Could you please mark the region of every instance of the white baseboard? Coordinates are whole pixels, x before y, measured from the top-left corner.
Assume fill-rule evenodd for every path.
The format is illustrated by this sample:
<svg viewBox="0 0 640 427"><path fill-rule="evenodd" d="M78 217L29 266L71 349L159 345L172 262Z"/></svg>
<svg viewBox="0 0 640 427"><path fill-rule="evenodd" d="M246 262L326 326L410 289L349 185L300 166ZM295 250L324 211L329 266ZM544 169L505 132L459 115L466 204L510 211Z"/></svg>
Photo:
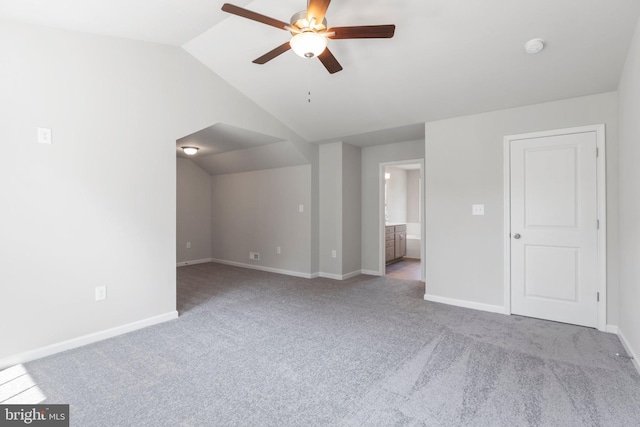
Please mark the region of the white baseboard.
<svg viewBox="0 0 640 427"><path fill-rule="evenodd" d="M618 326L614 325L608 325L607 323L605 330L605 332L609 333L618 334Z"/></svg>
<svg viewBox="0 0 640 427"><path fill-rule="evenodd" d="M206 263L212 262L214 260L211 258L205 258L207 259L192 260L180 262L177 263L177 267L180 267L190 265Z"/></svg>
<svg viewBox="0 0 640 427"><path fill-rule="evenodd" d="M424 299L428 301L446 304L461 307L490 312L494 313L505 314L505 308L502 306L491 305L487 304L455 299L433 295L425 294Z"/></svg>
<svg viewBox="0 0 640 427"><path fill-rule="evenodd" d="M71 339L11 356L0 360L0 370L19 364L25 363L61 352L117 336L140 329L178 318L178 311L173 311L164 314L141 320L116 327Z"/></svg>
<svg viewBox="0 0 640 427"><path fill-rule="evenodd" d="M321 272L317 275L322 278L327 278L335 280L342 280L342 276L337 274L327 273Z"/></svg>
<svg viewBox="0 0 640 427"><path fill-rule="evenodd" d="M622 331L618 328L618 332L617 334L620 339L620 340L628 355L633 358L631 361L635 367L639 374L640 374L640 360L638 359L638 355L635 353L627 340L624 335Z"/></svg>
<svg viewBox="0 0 640 427"><path fill-rule="evenodd" d="M337 280L345 280L363 274L367 274L376 276L380 276L380 272L365 270L358 270L341 275L320 272L310 273L305 273L269 267L219 259L211 258L205 259L188 261L177 263L177 267L212 262L227 265L250 269L298 277L310 279L321 277Z"/></svg>
<svg viewBox="0 0 640 427"><path fill-rule="evenodd" d="M362 270L358 270L348 273L342 275L342 280L346 280L357 276L362 274L361 271Z"/></svg>
<svg viewBox="0 0 640 427"><path fill-rule="evenodd" d="M324 273L322 272L318 273L318 277L325 278L327 278L335 280L344 280L349 279L353 277L355 277L361 274L361 270L357 270L352 272L341 275L340 274Z"/></svg>
<svg viewBox="0 0 640 427"><path fill-rule="evenodd" d="M245 268L250 269L263 271L291 276L305 278L313 278L313 274L286 270L256 265L224 260L218 259L211 259L211 262L227 265Z"/></svg>
<svg viewBox="0 0 640 427"><path fill-rule="evenodd" d="M367 275L378 276L382 276L382 275L379 271L375 270L363 270L365 269L361 270L361 274Z"/></svg>

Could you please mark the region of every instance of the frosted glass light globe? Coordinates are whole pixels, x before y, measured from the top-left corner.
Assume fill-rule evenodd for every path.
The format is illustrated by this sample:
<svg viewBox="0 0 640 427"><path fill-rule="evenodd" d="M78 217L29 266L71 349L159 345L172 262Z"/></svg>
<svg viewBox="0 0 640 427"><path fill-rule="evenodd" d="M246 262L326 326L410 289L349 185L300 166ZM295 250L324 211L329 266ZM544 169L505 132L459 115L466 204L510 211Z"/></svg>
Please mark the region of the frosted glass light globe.
<svg viewBox="0 0 640 427"><path fill-rule="evenodd" d="M327 38L323 36L310 31L306 32L303 32L292 37L290 41L290 45L293 51L299 56L307 58L312 58L321 54L327 46Z"/></svg>

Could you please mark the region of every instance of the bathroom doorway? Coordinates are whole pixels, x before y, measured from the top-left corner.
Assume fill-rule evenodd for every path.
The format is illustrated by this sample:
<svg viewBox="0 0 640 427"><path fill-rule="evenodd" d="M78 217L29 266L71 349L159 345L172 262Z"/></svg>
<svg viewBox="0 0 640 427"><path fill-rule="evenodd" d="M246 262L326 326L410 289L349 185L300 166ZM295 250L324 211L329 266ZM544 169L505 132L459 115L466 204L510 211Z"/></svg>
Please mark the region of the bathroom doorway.
<svg viewBox="0 0 640 427"><path fill-rule="evenodd" d="M423 181L424 159L416 159L404 161L384 163L380 164L380 246L380 274L403 279L424 281L425 276L424 243L424 185Z"/></svg>

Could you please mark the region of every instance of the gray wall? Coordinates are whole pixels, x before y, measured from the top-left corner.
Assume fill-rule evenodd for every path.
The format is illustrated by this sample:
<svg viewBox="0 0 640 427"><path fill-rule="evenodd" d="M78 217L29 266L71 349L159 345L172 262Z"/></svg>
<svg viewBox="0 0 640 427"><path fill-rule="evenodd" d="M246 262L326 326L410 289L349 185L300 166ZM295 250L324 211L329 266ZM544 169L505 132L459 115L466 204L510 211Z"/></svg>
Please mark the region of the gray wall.
<svg viewBox="0 0 640 427"><path fill-rule="evenodd" d="M616 92L596 95L427 123L425 130L426 152L425 184L426 194L426 292L431 295L503 307L504 288L503 283L503 137L507 135L604 123L606 127L607 148L608 230L608 324L617 324L619 295L618 289L617 166L618 129ZM471 204L485 204L485 216L471 216Z"/></svg>
<svg viewBox="0 0 640 427"><path fill-rule="evenodd" d="M184 262L211 258L211 225L212 217L211 210L212 206L211 199L211 176L189 159L177 158L176 179L177 192L176 239L177 263ZM187 249L187 241L191 247Z"/></svg>
<svg viewBox="0 0 640 427"><path fill-rule="evenodd" d="M319 188L320 184L319 147L316 146L316 150L315 157L311 164L311 207L310 211L311 219L311 272L315 273L320 271L319 266L320 250L320 237L319 233L320 223L320 193Z"/></svg>
<svg viewBox="0 0 640 427"><path fill-rule="evenodd" d="M175 140L219 121L286 139L293 138L291 131L178 47L16 24L0 23L0 45L2 94L0 98L0 193L4 202L0 214L0 239L2 246L0 273L0 320L2 340L0 359L14 355L157 316L176 312L176 171ZM36 127L53 128L53 145L36 144ZM107 285L107 301L94 302L94 287Z"/></svg>
<svg viewBox="0 0 640 427"><path fill-rule="evenodd" d="M420 170L409 170L407 173L407 223L420 223L420 199L421 201L420 192Z"/></svg>
<svg viewBox="0 0 640 427"><path fill-rule="evenodd" d="M424 140L413 141L366 147L361 149L362 187L362 218L361 222L362 232L362 269L367 271L380 273L379 268L379 235L380 183L379 171L380 163L416 159L423 159L425 155L425 144Z"/></svg>
<svg viewBox="0 0 640 427"><path fill-rule="evenodd" d="M332 275L342 275L342 217L343 213L342 200L342 142L337 142L320 145L319 150L319 272ZM336 250L336 257L332 258L332 250Z"/></svg>
<svg viewBox="0 0 640 427"><path fill-rule="evenodd" d="M310 275L311 241L311 216L309 212L311 188L311 165L304 165L282 168L232 174L217 175L211 176L212 188L212 231L211 235L212 255L214 259L277 269ZM260 252L260 261L254 261L249 259L249 252ZM304 205L304 213L299 212L299 204ZM277 246L281 247L281 254L277 254Z"/></svg>
<svg viewBox="0 0 640 427"><path fill-rule="evenodd" d="M390 178L386 182L386 195L387 223L407 223L407 204L408 200L407 183L407 172L406 170L394 167L386 167L385 171L390 174Z"/></svg>
<svg viewBox="0 0 640 427"><path fill-rule="evenodd" d="M343 212L342 235L342 274L347 274L355 272L360 272L361 268L361 149L346 143L342 143L342 200Z"/></svg>
<svg viewBox="0 0 640 427"><path fill-rule="evenodd" d="M640 356L640 211L640 143L640 75L640 20L635 33L619 88L620 140L620 153L619 178L620 192L619 227L623 231L620 235L620 311L619 330L634 353L637 361Z"/></svg>

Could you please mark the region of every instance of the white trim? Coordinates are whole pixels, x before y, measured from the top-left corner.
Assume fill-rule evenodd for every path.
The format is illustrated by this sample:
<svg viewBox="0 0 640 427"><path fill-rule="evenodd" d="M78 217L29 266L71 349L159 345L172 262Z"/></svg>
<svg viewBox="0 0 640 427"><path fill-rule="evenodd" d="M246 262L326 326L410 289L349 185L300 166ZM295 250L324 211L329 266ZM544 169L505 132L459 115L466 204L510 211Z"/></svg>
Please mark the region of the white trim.
<svg viewBox="0 0 640 427"><path fill-rule="evenodd" d="M280 274L297 277L306 278L310 279L316 277L318 273L314 273L312 274L286 270L263 266L257 265L248 264L237 262L218 259L215 258L210 261L215 263L233 266L250 269Z"/></svg>
<svg viewBox="0 0 640 427"><path fill-rule="evenodd" d="M137 330L178 318L178 311L172 311L167 313L123 325L71 339L11 356L0 360L0 369L4 369L8 367L38 359L58 353L128 333Z"/></svg>
<svg viewBox="0 0 640 427"><path fill-rule="evenodd" d="M504 310L505 314L511 314L511 273L510 268L511 264L510 211L510 143L515 140L530 139L543 137L592 132L596 132L596 144L599 154L596 160L597 188L597 214L600 224L597 234L598 258L597 287L600 297L597 308L597 329L601 331L607 331L607 275L606 228L606 136L604 124L594 125L546 131L505 136L503 141L504 183L504 227L503 235L504 247L504 273L503 277L504 285Z"/></svg>
<svg viewBox="0 0 640 427"><path fill-rule="evenodd" d="M358 270L348 273L342 275L342 279L345 280L358 276L362 274L361 270Z"/></svg>
<svg viewBox="0 0 640 427"><path fill-rule="evenodd" d="M368 275L377 276L381 276L383 275L379 272L381 271L371 270L367 270L363 269L362 271L361 269L361 274Z"/></svg>
<svg viewBox="0 0 640 427"><path fill-rule="evenodd" d="M379 216L378 227L379 236L378 241L379 248L378 253L378 270L381 276L385 275L386 268L385 245L385 229L386 223L385 214L385 195L384 191L385 185L385 163L379 163L378 185L379 195L378 212Z"/></svg>
<svg viewBox="0 0 640 427"><path fill-rule="evenodd" d="M327 273L320 272L319 275L320 278L327 278L335 280L342 280L342 276L337 274Z"/></svg>
<svg viewBox="0 0 640 427"><path fill-rule="evenodd" d="M606 325L606 329L605 332L610 333L612 333L618 335L619 328L615 325Z"/></svg>
<svg viewBox="0 0 640 427"><path fill-rule="evenodd" d="M510 246L511 242L510 233L510 224L511 220L510 209L511 205L510 170L510 138L505 136L503 143L503 196L504 200L503 205L503 245L504 267L503 281L504 291L504 314L511 315L511 251Z"/></svg>
<svg viewBox="0 0 640 427"><path fill-rule="evenodd" d="M336 280L344 280L352 278L362 274L362 270L358 270L343 275L328 273L324 273L322 272L318 273L320 278L328 278Z"/></svg>
<svg viewBox="0 0 640 427"><path fill-rule="evenodd" d="M421 202L419 207L420 211L421 241L420 245L421 267L421 281L426 281L426 242L425 238L426 234L426 194L424 194L426 186L425 183L425 161L423 157L419 159L412 159L379 163L378 190L379 188L379 227L379 238L378 242L379 248L379 273L376 275L384 276L386 271L385 252L385 229L386 223L384 215L384 204L385 200L384 191L385 180L384 176L386 167L390 167L408 164L420 164L420 180L421 186L419 189L420 195L419 199Z"/></svg>
<svg viewBox="0 0 640 427"><path fill-rule="evenodd" d="M192 260L180 262L177 263L177 267L181 267L189 265L199 264L212 262L214 258L204 258L206 259Z"/></svg>
<svg viewBox="0 0 640 427"><path fill-rule="evenodd" d="M617 334L620 340L628 355L632 357L633 358L631 361L635 367L639 374L640 374L640 360L638 359L638 355L635 353L622 332L622 331L618 330L618 334Z"/></svg>
<svg viewBox="0 0 640 427"><path fill-rule="evenodd" d="M598 320L597 322L598 330L605 331L607 327L607 213L606 165L606 143L605 124L591 126L595 129L596 135L596 146L598 151L597 164L597 203L599 226L597 235L598 255L598 291L600 296L598 306Z"/></svg>
<svg viewBox="0 0 640 427"><path fill-rule="evenodd" d="M505 310L503 306L492 305L470 301L456 299L432 295L426 294L424 296L424 300L439 303L477 310L494 313L503 314Z"/></svg>

